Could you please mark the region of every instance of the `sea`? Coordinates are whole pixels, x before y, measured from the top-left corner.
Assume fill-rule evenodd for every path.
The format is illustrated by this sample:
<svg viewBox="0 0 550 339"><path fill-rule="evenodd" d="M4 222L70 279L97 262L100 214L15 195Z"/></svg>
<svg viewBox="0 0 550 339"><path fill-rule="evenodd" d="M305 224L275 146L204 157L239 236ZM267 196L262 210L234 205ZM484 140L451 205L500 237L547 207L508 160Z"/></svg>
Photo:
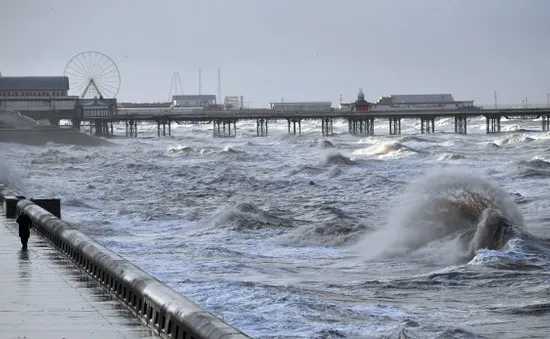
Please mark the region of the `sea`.
<svg viewBox="0 0 550 339"><path fill-rule="evenodd" d="M548 338L550 331L550 250L539 239L550 239L550 134L542 131L540 120L502 120L502 133L485 134L485 118L470 118L467 135L454 134L454 119L436 119L435 134L421 134L418 120L402 120L402 135L389 135L388 121L377 120L374 135L350 135L345 120L334 120L334 136L321 136L321 121L303 120L301 135L288 135L286 120L270 121L268 137L257 137L255 121L238 121L236 138L214 138L211 124L172 125L172 136L157 137L157 124L140 124L138 138L125 138L124 125L115 125L112 146L86 147L51 144L40 146L0 144L2 180L29 198L61 198L63 219L252 338ZM514 236L500 249L479 249L469 256L460 252L457 239L441 231L444 223L477 223L459 214L445 215L440 207L451 202L465 204L475 217L481 212L475 201L461 199L471 193L513 219L529 236ZM426 224L434 226L440 233L426 232ZM414 237L415 246L403 246Z"/></svg>

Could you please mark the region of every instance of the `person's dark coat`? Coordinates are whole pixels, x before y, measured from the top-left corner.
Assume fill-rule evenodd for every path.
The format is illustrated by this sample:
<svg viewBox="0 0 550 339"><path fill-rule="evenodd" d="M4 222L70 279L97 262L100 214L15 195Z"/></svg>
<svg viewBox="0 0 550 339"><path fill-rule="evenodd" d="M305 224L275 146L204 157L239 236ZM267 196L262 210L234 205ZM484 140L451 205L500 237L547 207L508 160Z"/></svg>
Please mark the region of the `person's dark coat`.
<svg viewBox="0 0 550 339"><path fill-rule="evenodd" d="M16 220L16 221L19 225L19 236L22 238L29 238L30 236L30 228L32 224L30 217L25 214L21 214Z"/></svg>

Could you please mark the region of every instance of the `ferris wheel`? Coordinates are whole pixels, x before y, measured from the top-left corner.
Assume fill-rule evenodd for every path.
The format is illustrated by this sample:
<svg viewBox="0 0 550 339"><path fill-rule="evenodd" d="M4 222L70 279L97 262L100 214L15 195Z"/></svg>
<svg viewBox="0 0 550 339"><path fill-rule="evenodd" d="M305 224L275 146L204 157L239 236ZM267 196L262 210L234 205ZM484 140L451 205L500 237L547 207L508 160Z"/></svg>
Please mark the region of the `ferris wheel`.
<svg viewBox="0 0 550 339"><path fill-rule="evenodd" d="M112 59L103 53L92 51L87 51L75 55L67 64L63 74L69 78L70 94L79 96L82 98L115 98L119 91L121 79L118 68Z"/></svg>

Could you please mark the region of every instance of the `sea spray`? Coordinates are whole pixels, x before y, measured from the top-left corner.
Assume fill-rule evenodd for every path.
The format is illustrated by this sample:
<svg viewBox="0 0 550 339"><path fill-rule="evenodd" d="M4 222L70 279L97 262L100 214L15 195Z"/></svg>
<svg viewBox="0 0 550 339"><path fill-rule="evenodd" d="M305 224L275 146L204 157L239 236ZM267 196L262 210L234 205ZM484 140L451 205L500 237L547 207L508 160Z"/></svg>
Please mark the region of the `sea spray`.
<svg viewBox="0 0 550 339"><path fill-rule="evenodd" d="M498 211L516 227L524 227L523 216L510 195L500 188L490 182L459 169L445 169L429 173L411 183L399 198L393 201L388 221L384 227L366 236L353 248L365 258L371 259L386 255L410 255L411 251L435 258L446 256L451 260L464 254L456 240L463 231L476 228L485 209L490 208Z"/></svg>
<svg viewBox="0 0 550 339"><path fill-rule="evenodd" d="M23 178L22 173L22 169L18 168L17 171L12 163L7 159L6 152L5 148L0 148L0 182L6 185L16 192L22 194L27 194L26 186L27 186Z"/></svg>

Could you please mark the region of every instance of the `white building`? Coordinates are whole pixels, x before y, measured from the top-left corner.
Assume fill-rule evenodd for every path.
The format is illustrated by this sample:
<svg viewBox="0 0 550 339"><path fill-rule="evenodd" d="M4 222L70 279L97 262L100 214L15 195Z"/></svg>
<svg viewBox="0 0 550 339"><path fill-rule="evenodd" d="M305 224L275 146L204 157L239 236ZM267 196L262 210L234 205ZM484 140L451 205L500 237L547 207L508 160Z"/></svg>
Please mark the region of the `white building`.
<svg viewBox="0 0 550 339"><path fill-rule="evenodd" d="M216 95L173 95L172 98L173 105L179 107L207 107L211 106L216 105Z"/></svg>
<svg viewBox="0 0 550 339"><path fill-rule="evenodd" d="M332 109L332 102L271 102L269 108L275 111L328 111Z"/></svg>
<svg viewBox="0 0 550 339"><path fill-rule="evenodd" d="M244 97L242 96L226 96L224 100L224 105L225 109L231 110L240 109L244 108Z"/></svg>

